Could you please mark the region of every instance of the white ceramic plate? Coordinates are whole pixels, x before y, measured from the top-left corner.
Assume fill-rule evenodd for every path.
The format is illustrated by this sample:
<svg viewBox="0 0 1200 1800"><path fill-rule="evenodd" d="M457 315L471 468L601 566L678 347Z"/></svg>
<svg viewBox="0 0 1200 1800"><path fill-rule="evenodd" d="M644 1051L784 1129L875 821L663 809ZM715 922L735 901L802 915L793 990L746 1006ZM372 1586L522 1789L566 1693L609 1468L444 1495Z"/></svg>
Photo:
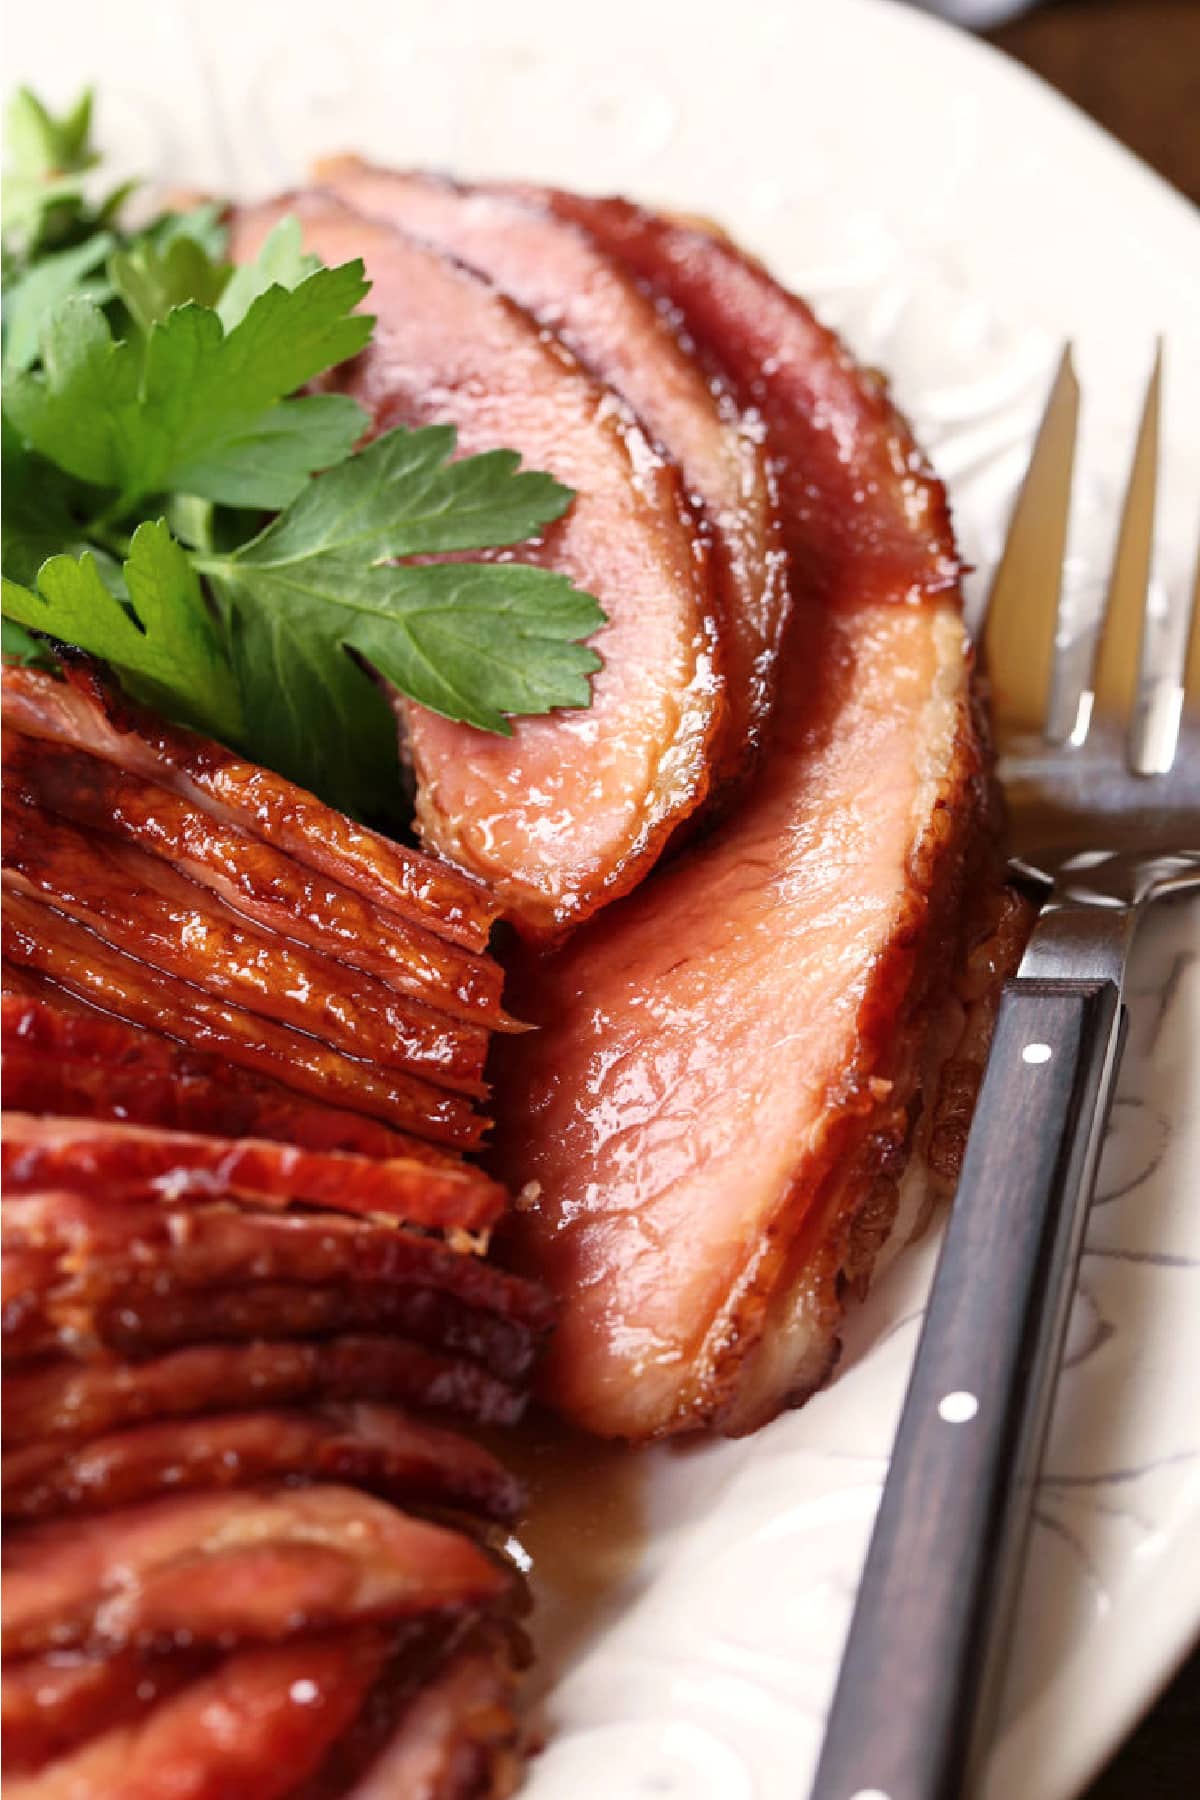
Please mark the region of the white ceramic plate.
<svg viewBox="0 0 1200 1800"><path fill-rule="evenodd" d="M885 367L952 491L964 547L985 568L995 551L1056 347L1070 333L1095 391L1088 429L1101 451L1084 498L1100 523L1110 511L1153 334L1168 337L1168 581L1183 582L1194 548L1200 474L1200 228L1184 203L1050 92L1004 60L914 11L873 0L764 0L732 10L640 0L439 0L435 6L266 4L264 0L59 0L12 9L8 72L63 100L86 78L101 86L101 131L125 164L189 184L255 192L297 181L310 154L350 146L386 159L625 191L718 216L843 329L860 355ZM804 1410L742 1443L671 1447L638 1457L597 1450L533 1461L541 1501L533 1525L549 1747L530 1775L529 1800L796 1800L811 1770L937 1247L930 1240L901 1259L852 1323L839 1379ZM1005 1725L990 1772L990 1800L1061 1800L1077 1791L1184 1654L1200 1615L1200 1086L1198 912L1176 906L1147 928L1132 971L1131 1030L1042 1490L1026 1602L1016 1632Z"/></svg>

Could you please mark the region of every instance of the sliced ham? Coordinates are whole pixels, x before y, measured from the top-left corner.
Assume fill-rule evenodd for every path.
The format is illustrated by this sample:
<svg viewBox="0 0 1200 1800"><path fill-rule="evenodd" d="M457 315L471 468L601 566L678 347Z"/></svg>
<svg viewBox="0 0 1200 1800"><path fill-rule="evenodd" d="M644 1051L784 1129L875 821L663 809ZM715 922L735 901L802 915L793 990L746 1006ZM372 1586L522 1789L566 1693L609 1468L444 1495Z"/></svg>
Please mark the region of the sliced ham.
<svg viewBox="0 0 1200 1800"><path fill-rule="evenodd" d="M213 1659L210 1652L178 1652L157 1656L126 1650L103 1655L75 1651L43 1654L19 1660L6 1658L0 1677L5 1781L15 1774L30 1772L99 1733L143 1715L157 1702L208 1669Z"/></svg>
<svg viewBox="0 0 1200 1800"><path fill-rule="evenodd" d="M281 1800L320 1763L341 1732L352 1722L386 1655L387 1639L368 1627L282 1645L237 1651L132 1722L116 1722L71 1755L58 1759L32 1777L6 1781L6 1792L23 1800L241 1800Z"/></svg>
<svg viewBox="0 0 1200 1800"><path fill-rule="evenodd" d="M761 425L743 415L719 377L702 369L681 343L669 321L620 264L603 252L586 232L542 205L425 174L386 171L347 156L320 163L315 172L320 186L357 211L420 237L477 269L561 338L587 368L625 397L650 434L679 468L711 547L729 708L718 753L718 776L734 774L744 766L770 711L776 662L788 597L770 477L761 448Z"/></svg>
<svg viewBox="0 0 1200 1800"><path fill-rule="evenodd" d="M570 512L538 541L510 554L554 567L597 596L609 619L595 640L605 664L594 681L590 708L515 720L511 739L482 733L414 707L406 708L408 737L417 780L417 825L425 843L487 882L504 914L532 932L552 931L579 920L644 875L676 825L696 808L709 787L711 749L723 712L711 582L675 470L660 459L620 401L511 303L466 269L436 251L320 197L306 197L234 216L231 242L234 259L250 258L283 212L298 214L306 247L333 265L360 256L372 283L370 306L377 319L373 341L344 380L381 431L393 425L454 424L463 455L507 446L576 490Z"/></svg>
<svg viewBox="0 0 1200 1800"><path fill-rule="evenodd" d="M387 1742L366 1771L345 1791L344 1800L459 1800L502 1800L516 1789L521 1770L517 1747L518 1728L513 1709L515 1683L511 1665L501 1647L469 1643L451 1656L443 1669L404 1706Z"/></svg>
<svg viewBox="0 0 1200 1800"><path fill-rule="evenodd" d="M380 1159L397 1157L444 1165L455 1160L435 1146L347 1110L329 1107L290 1092L265 1078L256 1078L134 1027L124 1027L133 1045L152 1043L155 1051L144 1059L127 1045L125 1060L115 1066L91 1057L58 1058L49 1050L6 1035L1 1058L5 1099L14 1110L72 1118L84 1118L267 1140L321 1152L342 1152Z"/></svg>
<svg viewBox="0 0 1200 1800"><path fill-rule="evenodd" d="M508 1425L521 1416L523 1391L466 1358L443 1354L391 1334L332 1337L312 1342L199 1343L136 1363L106 1357L84 1364L65 1359L29 1369L10 1369L5 1375L2 1422L4 1447L43 1446L51 1439L79 1442L149 1420L204 1414L229 1408L340 1400L381 1400L464 1417L485 1425Z"/></svg>
<svg viewBox="0 0 1200 1800"><path fill-rule="evenodd" d="M112 947L256 1015L308 1033L341 1052L385 1067L406 1069L439 1086L479 1097L483 1094L482 1071L490 1036L485 1026L454 1020L308 947L245 921L209 890L186 878L165 862L111 838L80 829L6 792L3 831L4 894L18 893L50 905L99 933Z"/></svg>
<svg viewBox="0 0 1200 1800"><path fill-rule="evenodd" d="M504 1190L476 1169L409 1158L372 1159L344 1153L312 1151L266 1141L166 1131L129 1124L38 1117L7 1111L0 1153L0 1170L10 1195L48 1188L84 1194L102 1193L104 1205L151 1194L173 1203L189 1197L233 1197L280 1209L295 1203L319 1205L340 1213L384 1215L413 1224L436 1228L487 1229L501 1216L507 1202Z"/></svg>
<svg viewBox="0 0 1200 1800"><path fill-rule="evenodd" d="M960 569L945 494L890 401L884 378L861 369L835 335L819 323L809 308L724 236L622 201L535 189L520 190L591 233L595 241L677 311L690 338L727 375L740 402L758 411L779 485L781 518L795 588L828 604L914 602L941 595L956 604Z"/></svg>
<svg viewBox="0 0 1200 1800"><path fill-rule="evenodd" d="M109 945L77 920L24 894L9 891L4 898L3 947L7 960L45 977L103 1010L153 1030L169 1026L171 1036L196 1049L215 1052L233 1063L321 1101L348 1106L434 1141L473 1148L479 1141L487 1121L473 1113L469 1101L400 1070L384 1070L320 1043L316 1038L209 995L188 982L155 969Z"/></svg>
<svg viewBox="0 0 1200 1800"><path fill-rule="evenodd" d="M500 1521L514 1520L522 1504L521 1486L487 1451L456 1434L418 1420L392 1406L356 1402L319 1408L226 1413L189 1420L169 1419L93 1439L84 1447L67 1448L49 1441L5 1453L2 1471L4 1517L13 1520L95 1512L136 1503L162 1493L242 1486L264 1479L301 1476L352 1483L401 1502L458 1506Z"/></svg>
<svg viewBox="0 0 1200 1800"><path fill-rule="evenodd" d="M877 382L864 376L804 307L730 247L702 233L613 206L555 198L555 205L590 228L681 311L686 330L732 374L740 401L760 404L780 482L797 603L782 661L776 721L759 774L734 818L543 966L529 965L516 1004L543 1029L503 1059L499 1167L513 1183L537 1182L538 1200L512 1223L518 1265L543 1277L564 1302L545 1389L567 1415L600 1434L642 1439L708 1424L743 1432L812 1391L833 1365L848 1279L861 1286L890 1227L915 1113L937 1084L929 1068L960 947L964 863L979 847L981 767L945 499Z"/></svg>
<svg viewBox="0 0 1200 1800"><path fill-rule="evenodd" d="M85 1644L216 1645L275 1641L353 1623L459 1612L499 1604L509 1591L510 1576L464 1535L402 1514L393 1507L346 1487L325 1484L179 1495L88 1518L31 1526L11 1536L5 1548L2 1606L4 1654L28 1654Z"/></svg>
<svg viewBox="0 0 1200 1800"><path fill-rule="evenodd" d="M91 755L5 729L3 756L4 778L11 792L51 813L82 826L107 832L162 858L262 926L300 940L448 1013L498 1030L510 1027L500 1004L502 972L493 960L455 946L254 837L245 827L209 811L167 787Z"/></svg>
<svg viewBox="0 0 1200 1800"><path fill-rule="evenodd" d="M363 827L276 774L207 739L173 726L109 688L90 666L72 664L64 681L32 668L6 666L1 677L5 722L25 734L82 750L168 788L371 901L473 951L483 950L496 912L495 902L477 885L444 864Z"/></svg>

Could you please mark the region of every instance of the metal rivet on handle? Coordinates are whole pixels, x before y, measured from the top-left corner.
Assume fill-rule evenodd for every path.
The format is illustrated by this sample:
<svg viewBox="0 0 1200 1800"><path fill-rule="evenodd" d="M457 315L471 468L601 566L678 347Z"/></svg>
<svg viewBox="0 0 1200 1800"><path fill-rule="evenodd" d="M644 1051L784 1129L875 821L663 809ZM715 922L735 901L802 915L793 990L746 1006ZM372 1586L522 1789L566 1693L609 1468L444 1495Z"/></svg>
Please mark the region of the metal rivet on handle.
<svg viewBox="0 0 1200 1800"><path fill-rule="evenodd" d="M979 1403L976 1395L964 1390L958 1390L944 1395L937 1408L939 1415L944 1421L951 1423L965 1423L974 1417L978 1411Z"/></svg>
<svg viewBox="0 0 1200 1800"><path fill-rule="evenodd" d="M1025 1063L1035 1065L1043 1064L1051 1060L1052 1052L1050 1045L1040 1042L1034 1042L1026 1045L1022 1052L1022 1059Z"/></svg>

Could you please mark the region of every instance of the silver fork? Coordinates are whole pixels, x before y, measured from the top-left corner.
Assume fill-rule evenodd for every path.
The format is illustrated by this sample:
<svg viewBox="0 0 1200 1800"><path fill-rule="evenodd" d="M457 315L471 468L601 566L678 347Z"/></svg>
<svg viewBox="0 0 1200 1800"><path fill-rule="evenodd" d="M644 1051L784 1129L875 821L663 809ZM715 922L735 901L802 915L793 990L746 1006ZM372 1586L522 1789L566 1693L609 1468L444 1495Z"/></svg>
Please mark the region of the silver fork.
<svg viewBox="0 0 1200 1800"><path fill-rule="evenodd" d="M1150 607L1162 362L1156 357L1131 468L1091 678L1075 693L1062 675L1069 662L1057 628L1080 393L1068 349L1059 369L990 598L982 642L1018 876L1031 882L1045 901L1016 978L1007 983L838 1680L811 1800L960 1800L970 1792L994 1709L1101 1141L1122 1048L1124 964L1137 923L1150 902L1200 883L1200 599L1177 593L1173 620Z"/></svg>

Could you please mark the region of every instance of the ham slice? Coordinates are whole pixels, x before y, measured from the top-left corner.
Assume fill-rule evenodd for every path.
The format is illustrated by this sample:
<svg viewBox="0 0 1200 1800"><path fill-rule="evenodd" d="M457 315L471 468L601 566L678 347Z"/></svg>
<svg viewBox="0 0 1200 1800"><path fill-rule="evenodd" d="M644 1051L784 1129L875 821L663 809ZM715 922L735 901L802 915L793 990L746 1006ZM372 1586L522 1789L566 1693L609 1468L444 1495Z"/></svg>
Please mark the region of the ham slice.
<svg viewBox="0 0 1200 1800"><path fill-rule="evenodd" d="M179 1652L155 1656L127 1650L104 1655L73 1652L48 1653L16 1661L6 1658L0 1677L5 1781L17 1773L29 1772L94 1736L139 1716L211 1665L212 1654Z"/></svg>
<svg viewBox="0 0 1200 1800"><path fill-rule="evenodd" d="M499 1648L471 1643L461 1648L403 1710L387 1742L366 1771L344 1793L344 1800L401 1800L501 1800L516 1789L520 1771L513 1703L515 1681L509 1660Z"/></svg>
<svg viewBox="0 0 1200 1800"><path fill-rule="evenodd" d="M516 720L511 739L484 734L411 706L404 710L417 784L417 826L425 843L487 882L503 912L525 929L545 933L579 920L643 876L675 827L703 800L710 782L710 752L723 712L711 583L676 472L658 456L620 401L512 304L462 266L327 199L311 196L234 216L231 248L236 261L251 257L284 211L299 215L305 246L333 265L360 256L372 282L373 342L344 379L381 431L393 425L454 424L461 454L507 447L576 490L571 510L535 544L511 553L559 569L598 598L609 619L595 641L605 665L594 680L591 708Z"/></svg>
<svg viewBox="0 0 1200 1800"><path fill-rule="evenodd" d="M90 666L72 664L64 681L36 669L6 666L1 677L5 722L25 734L86 752L165 787L386 910L413 920L436 934L475 951L484 949L497 906L479 886L445 865L363 827L276 774L211 741L171 725L110 689Z"/></svg>
<svg viewBox="0 0 1200 1800"><path fill-rule="evenodd" d="M309 947L249 924L211 893L156 857L69 824L5 791L3 833L4 893L18 893L51 905L99 933L114 948L264 1018L304 1031L348 1055L412 1072L442 1087L476 1096L483 1095L482 1071L489 1040L487 1027L453 1020L359 972L349 977L344 966Z"/></svg>
<svg viewBox="0 0 1200 1800"><path fill-rule="evenodd" d="M523 1504L521 1485L485 1450L458 1435L410 1417L395 1407L360 1402L302 1410L246 1411L186 1420L170 1419L103 1436L73 1450L51 1442L28 1445L3 1456L3 1515L10 1519L45 1519L64 1513L97 1512L138 1502L162 1493L241 1486L263 1479L304 1476L353 1483L402 1502L459 1506L499 1521L513 1521Z"/></svg>
<svg viewBox="0 0 1200 1800"><path fill-rule="evenodd" d="M238 1651L133 1722L114 1722L81 1749L54 1762L33 1777L6 1781L6 1791L20 1800L227 1800L252 1795L255 1800L281 1800L322 1761L330 1746L355 1717L386 1655L387 1639L381 1632L367 1628L276 1646ZM116 1680L132 1673L119 1664Z"/></svg>
<svg viewBox="0 0 1200 1800"><path fill-rule="evenodd" d="M2 1422L4 1447L43 1446L49 1438L79 1442L149 1420L203 1414L227 1408L338 1400L384 1400L456 1415L486 1425L508 1425L521 1416L523 1392L466 1358L442 1354L396 1336L333 1336L313 1342L200 1343L134 1364L105 1358L84 1364L66 1359L26 1370L12 1369L5 1374Z"/></svg>
<svg viewBox="0 0 1200 1800"><path fill-rule="evenodd" d="M315 1037L207 994L189 982L157 970L111 946L82 923L28 895L9 890L6 894L2 926L4 956L12 963L49 979L100 1009L153 1031L169 1024L171 1035L195 1049L217 1052L232 1063L323 1102L339 1103L436 1142L475 1147L487 1122L473 1113L468 1098L447 1092L402 1070L383 1070L323 1044Z"/></svg>
<svg viewBox="0 0 1200 1800"><path fill-rule="evenodd" d="M503 1060L499 1167L513 1183L537 1182L538 1202L512 1223L518 1265L543 1277L564 1302L545 1389L566 1415L600 1434L641 1439L709 1424L736 1434L807 1395L831 1370L848 1282L863 1283L895 1215L897 1182L921 1102L932 1103L938 1038L960 945L964 866L980 847L981 766L945 499L876 380L864 376L804 307L724 242L623 207L554 196L555 207L585 225L681 311L686 330L730 372L740 401L760 404L779 477L797 603L782 661L776 720L758 776L735 817L544 965L527 967L517 1005L543 1029Z"/></svg>
<svg viewBox="0 0 1200 1800"><path fill-rule="evenodd" d="M375 1158L409 1158L440 1165L455 1162L448 1152L360 1115L290 1093L278 1084L93 1011L94 1028L83 1010L73 1013L39 996L5 995L1 1001L3 1041L2 1060L5 1099L14 1110L73 1118L87 1118L267 1140L322 1152L343 1152ZM101 1052L82 1047L107 1042L112 1060L101 1060Z"/></svg>
<svg viewBox="0 0 1200 1800"><path fill-rule="evenodd" d="M504 1190L473 1167L430 1164L422 1158L371 1159L338 1152L322 1152L245 1138L222 1138L115 1123L43 1118L7 1111L0 1153L0 1168L10 1196L48 1187L83 1194L102 1193L104 1206L151 1194L173 1203L188 1197L233 1197L280 1209L295 1203L324 1206L335 1212L381 1215L432 1228L486 1229L500 1217L508 1202Z"/></svg>
<svg viewBox="0 0 1200 1800"><path fill-rule="evenodd" d="M112 834L163 859L258 924L309 945L465 1021L498 1029L512 1028L499 1004L503 972L492 960L457 947L254 837L245 827L209 812L167 787L85 753L6 729L3 741L3 776L11 793L74 824Z"/></svg>
<svg viewBox="0 0 1200 1800"><path fill-rule="evenodd" d="M2 1607L4 1654L27 1654L85 1644L218 1646L275 1641L356 1622L459 1613L500 1604L510 1589L510 1576L464 1535L399 1513L394 1507L339 1485L323 1484L307 1488L273 1487L175 1496L101 1515L28 1527L12 1537L5 1547Z"/></svg>
<svg viewBox="0 0 1200 1800"><path fill-rule="evenodd" d="M250 1214L220 1205L184 1209L59 1192L7 1197L2 1211L6 1288L11 1264L18 1300L4 1310L5 1353L26 1359L57 1350L88 1358L98 1346L137 1356L188 1343L301 1337L391 1328L433 1348L471 1356L508 1382L526 1376L553 1314L543 1291L484 1263L478 1256L455 1253L429 1237L349 1218Z"/></svg>
<svg viewBox="0 0 1200 1800"><path fill-rule="evenodd" d="M314 173L322 188L361 213L424 239L475 268L557 334L584 365L626 398L650 435L679 468L711 548L724 664L728 681L728 712L718 752L718 777L743 769L770 712L774 673L788 597L770 476L763 456L759 421L743 416L719 377L703 370L683 346L663 312L587 233L542 205L421 173L396 173L345 157L321 162Z"/></svg>

